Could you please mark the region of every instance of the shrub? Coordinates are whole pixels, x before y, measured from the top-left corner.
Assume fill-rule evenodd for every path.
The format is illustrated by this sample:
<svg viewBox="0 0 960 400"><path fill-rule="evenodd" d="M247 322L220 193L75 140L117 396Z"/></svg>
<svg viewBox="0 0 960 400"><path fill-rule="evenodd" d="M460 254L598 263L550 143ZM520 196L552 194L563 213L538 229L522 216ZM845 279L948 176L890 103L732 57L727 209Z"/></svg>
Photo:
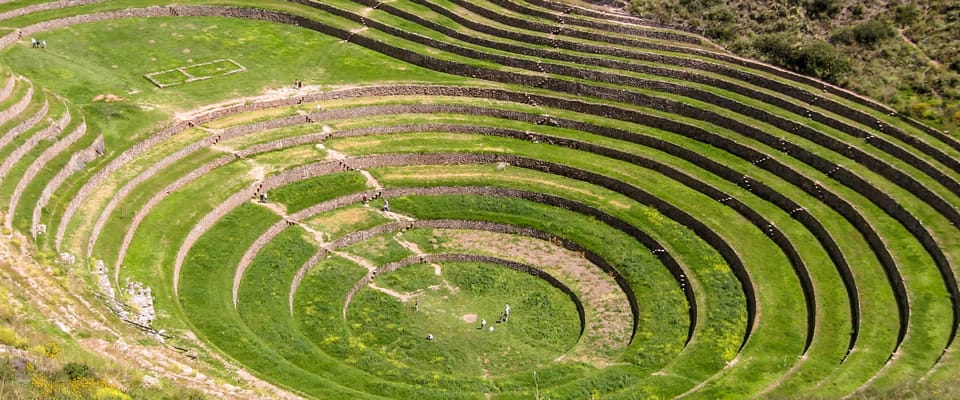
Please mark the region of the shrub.
<svg viewBox="0 0 960 400"><path fill-rule="evenodd" d="M59 356L62 351L60 347L57 343L53 342L49 342L47 345L41 346L40 351L45 357L50 358L55 358Z"/></svg>
<svg viewBox="0 0 960 400"><path fill-rule="evenodd" d="M90 366L82 363L73 362L69 362L63 366L61 372L72 381L79 380L85 378L95 378L95 375L92 370Z"/></svg>
<svg viewBox="0 0 960 400"><path fill-rule="evenodd" d="M931 119L935 117L935 111L934 107L930 104L926 102L916 102L910 106L910 111L912 115L918 118L925 119Z"/></svg>
<svg viewBox="0 0 960 400"><path fill-rule="evenodd" d="M853 16L858 18L863 16L866 10L864 5L863 2L858 2L858 3L850 7L850 11Z"/></svg>
<svg viewBox="0 0 960 400"><path fill-rule="evenodd" d="M920 14L919 10L917 6L912 4L910 5L904 5L897 7L895 11L895 15L894 19L897 24L904 27L912 25L916 22Z"/></svg>
<svg viewBox="0 0 960 400"><path fill-rule="evenodd" d="M28 345L27 341L20 337L16 332L11 329L7 327L0 327L0 344L11 346L20 349L24 349Z"/></svg>
<svg viewBox="0 0 960 400"><path fill-rule="evenodd" d="M834 83L839 82L852 69L849 59L829 43L822 41L815 41L796 47L795 42L789 35L779 34L760 36L754 43L756 50L764 55L768 61L784 67Z"/></svg>
<svg viewBox="0 0 960 400"><path fill-rule="evenodd" d="M853 28L853 31L856 41L868 47L872 47L881 42L894 36L895 32L892 26L884 22L875 20L871 20L860 24Z"/></svg>
<svg viewBox="0 0 960 400"><path fill-rule="evenodd" d="M817 77L833 83L837 83L847 75L851 70L851 64L848 58L829 43L822 41L815 41L807 45L803 46L796 52L793 64L799 72Z"/></svg>
<svg viewBox="0 0 960 400"><path fill-rule="evenodd" d="M841 5L838 0L808 0L804 5L807 15L812 19L827 19L832 18L838 14L841 9Z"/></svg>
<svg viewBox="0 0 960 400"><path fill-rule="evenodd" d="M723 3L721 0L680 0L679 3L682 7L692 11L701 10L705 9L719 5Z"/></svg>
<svg viewBox="0 0 960 400"><path fill-rule="evenodd" d="M794 52L793 46L795 39L786 34L771 34L759 36L754 42L754 48L760 53L770 62L783 66L788 65L790 60L794 58L793 52Z"/></svg>
<svg viewBox="0 0 960 400"><path fill-rule="evenodd" d="M832 34L829 39L831 43L838 44L842 44L851 45L856 42L856 37L852 28L848 27L844 27L839 29Z"/></svg>

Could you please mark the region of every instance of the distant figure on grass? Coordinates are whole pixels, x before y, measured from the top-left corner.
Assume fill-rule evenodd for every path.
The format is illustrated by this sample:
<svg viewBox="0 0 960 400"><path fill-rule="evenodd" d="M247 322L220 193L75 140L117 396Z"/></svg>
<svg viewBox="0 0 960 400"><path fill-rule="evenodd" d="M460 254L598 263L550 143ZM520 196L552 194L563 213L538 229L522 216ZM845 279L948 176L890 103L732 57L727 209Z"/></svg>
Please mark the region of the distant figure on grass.
<svg viewBox="0 0 960 400"><path fill-rule="evenodd" d="M386 212L390 212L390 208L389 201L386 199L384 199L383 211Z"/></svg>
<svg viewBox="0 0 960 400"><path fill-rule="evenodd" d="M503 316L504 315L503 321L506 322L508 321L510 314L511 309L509 304L506 304L505 307L504 312Z"/></svg>
<svg viewBox="0 0 960 400"><path fill-rule="evenodd" d="M44 40L40 40L35 38L31 38L32 47L35 48L46 48L46 41Z"/></svg>
<svg viewBox="0 0 960 400"><path fill-rule="evenodd" d="M366 193L365 192L362 196L361 202L362 204L366 204L368 201L368 197Z"/></svg>
<svg viewBox="0 0 960 400"><path fill-rule="evenodd" d="M484 329L487 323L488 322L484 319L481 319L481 324L479 329L482 330Z"/></svg>
<svg viewBox="0 0 960 400"><path fill-rule="evenodd" d="M428 334L426 337L426 339L430 341L434 340L434 336L432 334Z"/></svg>

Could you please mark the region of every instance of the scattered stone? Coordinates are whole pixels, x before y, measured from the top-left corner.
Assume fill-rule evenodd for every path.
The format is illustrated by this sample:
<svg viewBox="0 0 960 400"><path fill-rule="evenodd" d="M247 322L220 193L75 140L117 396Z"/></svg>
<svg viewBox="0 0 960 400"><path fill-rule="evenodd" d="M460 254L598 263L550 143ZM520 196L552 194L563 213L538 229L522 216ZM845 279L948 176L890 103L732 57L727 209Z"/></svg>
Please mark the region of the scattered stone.
<svg viewBox="0 0 960 400"><path fill-rule="evenodd" d="M110 103L111 102L121 102L127 99L120 97L113 94L101 94L96 96L92 100L92 102L97 102L102 101Z"/></svg>
<svg viewBox="0 0 960 400"><path fill-rule="evenodd" d="M67 334L69 334L71 333L71 329L61 322L59 321L54 321L55 325L63 332Z"/></svg>
<svg viewBox="0 0 960 400"><path fill-rule="evenodd" d="M156 315L153 303L152 289L139 282L128 281L126 286L127 298L127 303L134 311L136 315L132 316L131 320L139 324L148 326L156 319Z"/></svg>
<svg viewBox="0 0 960 400"><path fill-rule="evenodd" d="M143 387L148 388L159 388L161 387L159 379L153 376L149 375L144 375L142 379L143 383Z"/></svg>
<svg viewBox="0 0 960 400"><path fill-rule="evenodd" d="M60 254L60 258L62 262L68 265L73 265L76 261L76 257L71 254L67 252L64 252Z"/></svg>

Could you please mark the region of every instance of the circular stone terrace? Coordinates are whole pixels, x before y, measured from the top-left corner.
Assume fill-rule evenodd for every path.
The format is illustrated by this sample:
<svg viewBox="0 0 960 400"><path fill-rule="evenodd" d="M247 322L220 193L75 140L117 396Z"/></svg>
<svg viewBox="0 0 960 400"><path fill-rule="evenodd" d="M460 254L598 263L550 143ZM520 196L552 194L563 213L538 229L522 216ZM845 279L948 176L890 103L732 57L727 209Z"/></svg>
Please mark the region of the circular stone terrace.
<svg viewBox="0 0 960 400"><path fill-rule="evenodd" d="M202 348L285 390L308 398L613 398L824 397L865 396L906 385L947 383L960 367L955 352L960 308L956 278L960 248L960 141L843 89L727 53L700 37L597 7L539 0L285 1L180 2L89 1L0 3L0 196L6 228L30 237L38 252L57 252L61 261L99 275L106 293L140 284L150 288L155 316L137 322L167 334L166 343L188 352ZM48 41L48 48L32 48L33 37Z"/></svg>

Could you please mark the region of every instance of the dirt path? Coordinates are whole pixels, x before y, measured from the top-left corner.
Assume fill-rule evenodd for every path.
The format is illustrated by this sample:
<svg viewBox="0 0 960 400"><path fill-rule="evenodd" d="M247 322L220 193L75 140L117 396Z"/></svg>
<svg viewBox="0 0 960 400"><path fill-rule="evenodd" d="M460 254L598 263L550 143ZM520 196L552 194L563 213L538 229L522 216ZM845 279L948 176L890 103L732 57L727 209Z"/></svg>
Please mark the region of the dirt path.
<svg viewBox="0 0 960 400"><path fill-rule="evenodd" d="M298 226L310 233L312 237L320 247L324 247L327 243L326 240L325 233L316 229L312 227L307 224L299 223L298 221Z"/></svg>
<svg viewBox="0 0 960 400"><path fill-rule="evenodd" d="M332 251L331 253L346 259L359 265L367 269L370 274L378 268L373 262L362 257L341 251ZM375 290L377 290L396 298L404 302L408 301L412 296L412 294L398 292L390 289L379 287L372 280L366 285Z"/></svg>
<svg viewBox="0 0 960 400"><path fill-rule="evenodd" d="M221 102L210 104L197 108L182 112L174 113L174 120L187 121L192 120L198 116L215 111L247 103L261 102L285 99L295 96L299 96L318 93L324 91L321 86L305 86L299 89L293 88L291 81L291 86L267 90L261 95L236 98L229 99Z"/></svg>
<svg viewBox="0 0 960 400"><path fill-rule="evenodd" d="M383 187L369 172L365 170L361 170L360 173L364 176L366 180L367 186L371 187L375 189L382 189Z"/></svg>
<svg viewBox="0 0 960 400"><path fill-rule="evenodd" d="M914 41L907 36L905 34L903 29L897 29L898 36L905 42L917 51L929 64L935 68L939 69L943 68L942 67L941 63L928 56Z"/></svg>
<svg viewBox="0 0 960 400"><path fill-rule="evenodd" d="M403 240L400 232L394 236L395 240L402 246L417 256L422 256L426 254L421 250L417 244ZM442 267L438 264L432 263L430 264L434 269L435 275L440 276L442 275Z"/></svg>

